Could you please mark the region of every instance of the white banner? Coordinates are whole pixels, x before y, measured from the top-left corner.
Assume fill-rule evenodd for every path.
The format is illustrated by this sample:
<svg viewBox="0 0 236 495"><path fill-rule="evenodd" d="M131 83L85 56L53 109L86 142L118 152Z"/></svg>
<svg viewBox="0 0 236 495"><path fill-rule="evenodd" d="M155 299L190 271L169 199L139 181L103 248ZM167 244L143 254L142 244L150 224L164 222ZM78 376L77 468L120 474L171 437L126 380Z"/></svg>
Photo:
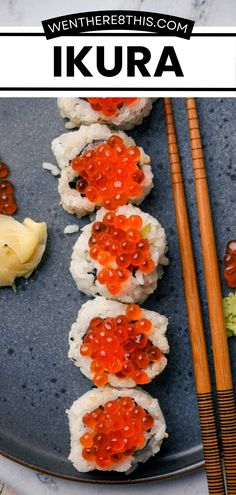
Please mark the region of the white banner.
<svg viewBox="0 0 236 495"><path fill-rule="evenodd" d="M41 28L0 28L0 96L77 96L79 91L80 96L134 95L139 96L184 96L188 95L203 96L236 96L236 28L203 28L195 28L190 40L139 33L101 33L62 37L47 41Z"/></svg>

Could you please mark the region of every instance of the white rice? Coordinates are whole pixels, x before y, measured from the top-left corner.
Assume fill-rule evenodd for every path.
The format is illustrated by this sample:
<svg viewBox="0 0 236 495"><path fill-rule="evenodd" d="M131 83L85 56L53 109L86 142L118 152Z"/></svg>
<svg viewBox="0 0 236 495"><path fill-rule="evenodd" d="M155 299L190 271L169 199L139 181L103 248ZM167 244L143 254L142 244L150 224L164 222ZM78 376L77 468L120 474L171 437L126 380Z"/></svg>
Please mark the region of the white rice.
<svg viewBox="0 0 236 495"><path fill-rule="evenodd" d="M168 261L165 255L167 250L167 244L165 232L158 220L153 217L149 214L143 212L138 208L131 205L126 205L116 209L116 214L123 214L128 217L132 215L141 215L143 222L143 227L150 225L151 229L147 236L150 247L150 253L155 265L153 272L145 274L138 270L134 274L130 273L130 277L126 282L122 284L122 291L117 295L112 295L108 290L105 285L100 284L96 277L96 272L102 268L98 262L90 258L88 242L91 234L93 223L86 225L82 230L82 232L75 244L73 249L70 268L71 274L80 290L89 296L101 295L109 299L114 299L126 303L141 303L145 301L148 296L154 292L157 286L158 279L162 278L163 272L162 265L167 265ZM96 221L101 221L106 213L106 209L102 208L96 214ZM113 267L116 268L115 262Z"/></svg>
<svg viewBox="0 0 236 495"><path fill-rule="evenodd" d="M59 176L61 173L60 169L55 165L51 163L47 162L43 162L42 164L42 168L45 170L49 171L55 176Z"/></svg>
<svg viewBox="0 0 236 495"><path fill-rule="evenodd" d="M107 125L94 124L88 127L81 125L80 130L64 134L53 140L52 145L52 149L57 160L59 166L62 170L58 185L58 189L61 199L61 203L63 208L70 213L75 214L79 217L83 216L94 211L96 207L94 203L89 201L86 197L81 195L77 190L70 187L69 183L74 180L78 173L71 168L71 160L81 153L84 148L95 141L106 141L114 134ZM141 154L139 164L140 169L143 171L145 178L142 187L142 196L136 200L130 201L137 204L142 202L144 198L148 195L153 186L153 176L150 164L150 157L144 152L143 148L139 148ZM131 138L121 131L117 131L115 134L121 137L127 147L135 145L135 141Z"/></svg>
<svg viewBox="0 0 236 495"><path fill-rule="evenodd" d="M104 116L101 112L93 110L89 102L80 98L58 98L58 109L59 107L61 117L69 119L64 126L70 129L78 127L82 124L86 125L90 125L95 123L108 124L115 128L128 130L141 123L145 117L149 114L152 108L153 98L138 98L138 100L131 105L123 105L119 112L111 116Z"/></svg>
<svg viewBox="0 0 236 495"><path fill-rule="evenodd" d="M86 302L81 308L78 313L76 321L72 326L69 336L69 358L72 359L76 366L80 367L82 373L88 378L92 380L93 374L90 369L91 361L91 357L80 355L80 347L83 342L83 338L87 332L91 320L96 317L100 317L104 319L108 317L115 317L126 314L127 305L114 301L110 301L102 297L96 297L94 300ZM169 347L167 339L165 335L167 330L168 320L166 317L161 315L156 312L142 309L142 318L147 318L152 322L153 327L148 336L153 345L158 347L161 351L163 355L158 362L152 363L144 369L148 376L150 381L162 372L166 366L167 360L164 354L169 353ZM131 378L120 378L113 374L107 374L109 384L114 387L136 387L136 382Z"/></svg>
<svg viewBox="0 0 236 495"><path fill-rule="evenodd" d="M76 224L71 224L67 225L64 229L63 233L66 234L70 234L77 233L79 230L79 226Z"/></svg>
<svg viewBox="0 0 236 495"><path fill-rule="evenodd" d="M148 393L138 388L134 389L117 389L107 386L100 389L93 389L89 391L73 403L72 407L67 411L69 419L69 424L71 436L71 450L69 459L77 470L81 472L87 472L96 469L103 471L110 471L127 472L130 468L135 466L139 462L145 462L153 455L159 452L163 439L168 436L166 432L166 426L164 418L157 399L152 398ZM80 442L80 438L87 429L82 420L83 416L87 413L104 404L110 400L115 400L120 397L126 396L133 398L135 402L146 410L153 417L154 421L152 429L144 433L146 442L144 447L138 450L131 456L109 468L103 469L99 467L92 461L85 460L82 456L82 446Z"/></svg>

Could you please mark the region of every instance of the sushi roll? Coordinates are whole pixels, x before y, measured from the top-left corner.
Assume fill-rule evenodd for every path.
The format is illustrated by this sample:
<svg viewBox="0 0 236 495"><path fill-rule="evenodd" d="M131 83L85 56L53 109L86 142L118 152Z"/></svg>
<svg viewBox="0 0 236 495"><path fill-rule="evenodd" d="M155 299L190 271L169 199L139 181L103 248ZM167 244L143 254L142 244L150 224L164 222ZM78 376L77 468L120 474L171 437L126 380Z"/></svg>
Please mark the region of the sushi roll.
<svg viewBox="0 0 236 495"><path fill-rule="evenodd" d="M136 125L141 124L143 118L149 115L152 108L152 104L154 99L150 98L58 98L58 105L61 117L69 119L65 126L69 128L79 127L81 124L90 125L94 123L103 123L108 124L118 129L123 129L127 130L132 128Z"/></svg>
<svg viewBox="0 0 236 495"><path fill-rule="evenodd" d="M96 207L103 206L108 209L114 209L129 202L140 204L153 187L153 176L150 164L150 158L141 147L136 146L134 140L121 131L115 134L105 125L94 124L88 127L83 125L78 131L64 134L52 141L52 149L62 171L58 186L62 207L67 211L80 217L93 212Z"/></svg>
<svg viewBox="0 0 236 495"><path fill-rule="evenodd" d="M71 438L71 448L69 459L77 470L81 472L87 472L92 470L126 472L136 467L139 462L145 462L152 456L159 452L163 439L167 437L165 421L157 399L155 399L146 392L138 388L134 389L117 389L107 386L100 389L92 389L74 402L68 413Z"/></svg>
<svg viewBox="0 0 236 495"><path fill-rule="evenodd" d="M97 297L93 300L86 302L79 311L76 322L72 325L69 337L69 357L81 370L84 375L93 381L96 386L103 386L108 383L115 387L134 387L138 384L145 384L150 382L153 378L161 373L167 364L167 360L163 353L169 353L169 348L166 333L168 322L167 318L153 311L146 310L135 304L126 305L115 301L110 301L102 297Z"/></svg>
<svg viewBox="0 0 236 495"><path fill-rule="evenodd" d="M114 299L126 303L141 303L156 289L158 280L163 276L163 265L169 264L165 255L167 248L165 232L158 221L150 215L129 204L121 207L114 212L110 212L102 208L97 212L95 221L85 226L73 249L70 270L78 288L89 296L101 295L109 299Z"/></svg>

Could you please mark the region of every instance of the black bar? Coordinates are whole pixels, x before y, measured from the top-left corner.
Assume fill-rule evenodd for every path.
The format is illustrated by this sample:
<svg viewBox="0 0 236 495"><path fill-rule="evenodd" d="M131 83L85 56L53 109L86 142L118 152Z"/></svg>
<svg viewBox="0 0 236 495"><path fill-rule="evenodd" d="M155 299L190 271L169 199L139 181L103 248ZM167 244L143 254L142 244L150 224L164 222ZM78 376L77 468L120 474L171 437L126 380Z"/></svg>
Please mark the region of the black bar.
<svg viewBox="0 0 236 495"><path fill-rule="evenodd" d="M189 40L194 26L194 21L185 18L167 14L146 11L126 10L100 10L94 11L74 13L48 19L41 21L47 40L64 36L77 36L81 33L90 32L125 30L157 33L160 35L165 35L178 37ZM169 27L170 23L172 27Z"/></svg>
<svg viewBox="0 0 236 495"><path fill-rule="evenodd" d="M150 91L148 92L155 91L181 91L179 92L186 91L228 91L236 91L236 86L229 88L199 88L195 87L191 88L192 87L180 88L158 88L142 87L130 88L118 87L112 88L108 88L76 87L72 88L64 87L16 87L0 87L0 91L87 91L85 92L92 91Z"/></svg>
<svg viewBox="0 0 236 495"><path fill-rule="evenodd" d="M171 35L160 35L156 33L126 33L128 32L120 33L106 33L108 32L93 33L87 32L89 33L81 33L76 37L83 37L87 36L96 37L104 36L108 37L112 36L112 37L116 36L120 37L124 36L127 37L165 37ZM190 38L195 37L236 37L236 33L192 33ZM11 33L0 33L0 37L9 36L29 37L45 37L45 33L19 33L15 32Z"/></svg>

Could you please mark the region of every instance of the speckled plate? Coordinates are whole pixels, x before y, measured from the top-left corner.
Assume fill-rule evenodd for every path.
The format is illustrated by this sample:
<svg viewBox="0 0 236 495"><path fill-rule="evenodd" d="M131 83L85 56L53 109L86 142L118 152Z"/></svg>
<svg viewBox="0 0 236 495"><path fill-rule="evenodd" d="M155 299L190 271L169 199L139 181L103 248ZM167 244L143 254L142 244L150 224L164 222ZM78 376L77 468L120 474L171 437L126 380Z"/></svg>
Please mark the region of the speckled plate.
<svg viewBox="0 0 236 495"><path fill-rule="evenodd" d="M166 230L169 243L169 255L170 263L156 293L147 300L144 306L169 316L168 336L171 350L167 369L146 388L152 395L158 397L167 422L169 437L164 443L160 454L141 465L129 476L113 473L78 473L67 459L69 451L69 435L66 411L75 399L90 388L91 384L67 358L68 346L68 331L86 297L78 291L68 269L72 247L77 238L77 234L69 236L62 233L66 225L77 221L74 217L64 212L59 205L57 189L57 179L40 167L43 161L55 161L50 148L52 139L65 131L63 120L59 117L55 99L40 98L0 99L0 157L10 166L11 178L15 185L18 208L17 218L23 220L27 215L39 221L45 220L48 224L49 237L45 256L37 271L27 280L18 280L16 292L9 288L0 289L1 312L0 435L0 447L3 453L19 462L64 478L90 482L127 483L157 479L188 471L202 465L203 461L186 312L166 144L162 105L160 100L155 103L152 113L141 126L129 132L151 156L155 175L155 189L143 203L142 208L158 218ZM199 111L220 262L223 256L226 242L235 235L235 186L236 174L235 165L236 135L236 99L199 99ZM194 243L206 331L209 335L206 307L206 300L188 136L184 99L179 99L174 102L183 168ZM230 339L230 350L235 356L236 340ZM80 227L89 220L78 221ZM223 291L227 294L227 287L223 281ZM236 368L233 361L235 379Z"/></svg>

